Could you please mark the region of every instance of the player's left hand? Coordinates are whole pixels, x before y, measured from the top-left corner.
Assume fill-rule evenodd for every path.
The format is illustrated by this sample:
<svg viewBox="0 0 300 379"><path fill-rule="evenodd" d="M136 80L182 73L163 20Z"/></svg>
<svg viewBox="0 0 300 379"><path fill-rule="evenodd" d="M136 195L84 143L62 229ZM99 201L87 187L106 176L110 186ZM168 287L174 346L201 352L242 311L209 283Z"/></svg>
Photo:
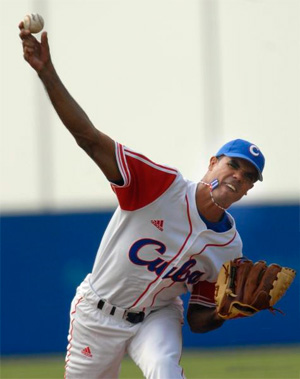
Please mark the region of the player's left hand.
<svg viewBox="0 0 300 379"><path fill-rule="evenodd" d="M259 261L254 264L251 260L240 258L225 263L222 267L219 274L216 285L215 298L218 315L225 320L234 318L251 316L262 310L266 309L273 310L273 307L287 291L295 277L296 271L292 269L275 264L268 265L263 261Z"/></svg>

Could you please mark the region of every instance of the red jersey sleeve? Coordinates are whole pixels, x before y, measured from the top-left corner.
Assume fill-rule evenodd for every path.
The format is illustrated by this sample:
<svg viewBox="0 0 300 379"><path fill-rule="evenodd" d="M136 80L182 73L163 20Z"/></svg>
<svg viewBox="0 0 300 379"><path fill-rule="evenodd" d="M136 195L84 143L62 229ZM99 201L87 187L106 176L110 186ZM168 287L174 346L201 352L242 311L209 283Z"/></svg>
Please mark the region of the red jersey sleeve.
<svg viewBox="0 0 300 379"><path fill-rule="evenodd" d="M215 283L213 283L206 281L201 281L199 282L193 286L193 290L190 299L189 303L192 304L197 304L202 305L208 307L215 307L214 292L215 294Z"/></svg>
<svg viewBox="0 0 300 379"><path fill-rule="evenodd" d="M123 179L123 184L120 186L111 182L112 189L116 193L120 206L124 210L132 211L143 207L151 203L166 191L174 181L178 173L176 169L154 163L145 156L135 152L116 142L116 156L119 169Z"/></svg>

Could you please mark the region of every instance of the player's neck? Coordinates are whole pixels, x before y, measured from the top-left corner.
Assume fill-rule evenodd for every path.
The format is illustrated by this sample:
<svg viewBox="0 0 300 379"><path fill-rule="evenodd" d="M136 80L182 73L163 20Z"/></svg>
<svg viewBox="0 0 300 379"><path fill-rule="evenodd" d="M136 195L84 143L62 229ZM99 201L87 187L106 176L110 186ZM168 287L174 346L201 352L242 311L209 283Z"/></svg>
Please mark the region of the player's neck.
<svg viewBox="0 0 300 379"><path fill-rule="evenodd" d="M212 222L216 222L220 221L224 213L224 210L220 208L212 201L209 188L208 188L200 183L199 182L197 187L196 194L196 202L197 208L199 213L204 216L207 220Z"/></svg>

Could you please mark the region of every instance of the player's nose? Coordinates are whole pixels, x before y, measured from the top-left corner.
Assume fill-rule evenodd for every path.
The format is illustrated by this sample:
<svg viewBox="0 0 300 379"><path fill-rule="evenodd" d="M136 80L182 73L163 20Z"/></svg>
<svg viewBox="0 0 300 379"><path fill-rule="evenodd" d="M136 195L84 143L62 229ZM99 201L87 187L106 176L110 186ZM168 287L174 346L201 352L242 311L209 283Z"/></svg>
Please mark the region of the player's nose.
<svg viewBox="0 0 300 379"><path fill-rule="evenodd" d="M238 181L239 182L241 182L243 178L243 174L242 170L236 170L233 174L234 179Z"/></svg>

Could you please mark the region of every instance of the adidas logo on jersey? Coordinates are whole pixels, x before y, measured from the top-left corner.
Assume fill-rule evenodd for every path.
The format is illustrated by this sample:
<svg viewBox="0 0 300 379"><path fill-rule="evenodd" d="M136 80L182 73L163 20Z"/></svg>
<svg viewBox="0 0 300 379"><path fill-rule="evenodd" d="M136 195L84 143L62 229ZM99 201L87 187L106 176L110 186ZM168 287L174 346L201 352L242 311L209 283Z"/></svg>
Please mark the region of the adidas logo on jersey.
<svg viewBox="0 0 300 379"><path fill-rule="evenodd" d="M81 349L81 353L88 357L92 358L92 356L93 356L89 347L84 348L82 351Z"/></svg>
<svg viewBox="0 0 300 379"><path fill-rule="evenodd" d="M163 227L164 221L162 220L151 220L151 223L157 228L161 231L163 231Z"/></svg>

